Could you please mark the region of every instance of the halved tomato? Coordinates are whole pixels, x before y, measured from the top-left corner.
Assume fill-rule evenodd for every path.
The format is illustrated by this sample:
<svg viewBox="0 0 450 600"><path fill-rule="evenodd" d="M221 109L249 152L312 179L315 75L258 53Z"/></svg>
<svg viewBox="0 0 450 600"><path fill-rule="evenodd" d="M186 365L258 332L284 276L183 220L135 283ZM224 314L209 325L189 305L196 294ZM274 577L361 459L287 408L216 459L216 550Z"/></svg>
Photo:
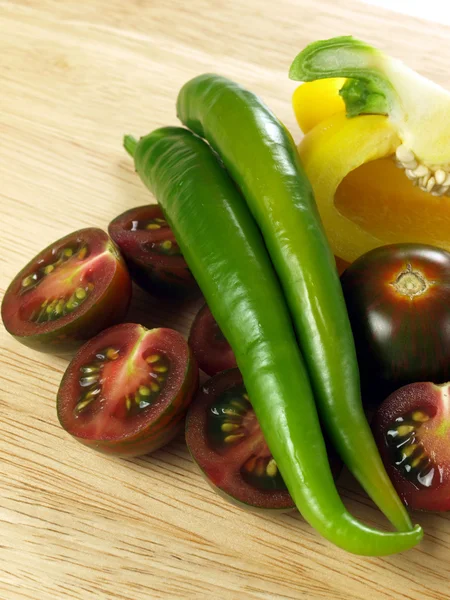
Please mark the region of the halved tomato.
<svg viewBox="0 0 450 600"><path fill-rule="evenodd" d="M283 511L294 509L295 505L285 485L276 463L265 441L245 388L239 369L235 368L220 373L209 380L202 386L189 409L186 420L186 440L190 453L212 487L227 499L238 505L254 509L276 509ZM329 450L330 463L334 476L338 475L342 464L336 454Z"/></svg>
<svg viewBox="0 0 450 600"><path fill-rule="evenodd" d="M413 509L436 511L450 511L450 383L437 385L427 381L404 386L390 395L381 405L372 422L374 433L384 464L398 493L407 506Z"/></svg>
<svg viewBox="0 0 450 600"><path fill-rule="evenodd" d="M236 360L233 351L227 341L214 318L208 306L205 304L198 312L192 324L189 337L189 343L198 362L200 368L209 375L212 376L222 371L236 367Z"/></svg>
<svg viewBox="0 0 450 600"><path fill-rule="evenodd" d="M186 411L198 386L198 367L187 343L181 334L171 329L161 328L149 330L140 325L127 323L115 326L104 331L88 342L81 348L70 363L64 375L58 392L57 405L58 416L62 427L79 441L99 451L120 456L137 456L151 452L169 442L181 429Z"/></svg>
<svg viewBox="0 0 450 600"><path fill-rule="evenodd" d="M103 329L121 321L126 314L131 296L131 280L122 258L115 245L105 232L96 228L87 228L72 233L57 241L42 251L18 273L6 291L1 308L2 319L6 329L23 344L42 351L70 351Z"/></svg>
<svg viewBox="0 0 450 600"><path fill-rule="evenodd" d="M155 204L137 207L127 211L118 216L109 224L108 231L112 238L122 251L133 279L139 286L153 295L160 296L181 296L199 293L199 289L181 253L180 249L159 205Z"/></svg>

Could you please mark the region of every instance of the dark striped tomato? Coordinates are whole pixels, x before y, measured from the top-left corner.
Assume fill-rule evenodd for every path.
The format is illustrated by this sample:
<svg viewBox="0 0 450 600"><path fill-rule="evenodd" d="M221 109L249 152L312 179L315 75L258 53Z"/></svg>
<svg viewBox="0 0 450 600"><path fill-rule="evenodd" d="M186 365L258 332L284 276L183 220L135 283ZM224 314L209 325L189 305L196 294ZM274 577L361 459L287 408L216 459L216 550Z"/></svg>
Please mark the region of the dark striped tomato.
<svg viewBox="0 0 450 600"><path fill-rule="evenodd" d="M205 304L198 312L192 324L189 337L189 343L198 362L200 368L209 375L212 376L222 371L236 367L236 361L234 353L223 334L213 316L208 306Z"/></svg>
<svg viewBox="0 0 450 600"><path fill-rule="evenodd" d="M173 233L165 219L159 204L136 207L123 213L114 219L110 224L108 230L112 238L122 251L133 279L140 287L155 296L181 296L199 293L198 287L182 255Z"/></svg>
<svg viewBox="0 0 450 600"><path fill-rule="evenodd" d="M123 456L136 456L151 452L167 443L181 430L186 410L198 386L198 367L189 347L181 334L171 329L160 328L149 330L139 324L128 324L117 325L104 331L84 345L73 358L64 375L58 392L57 405L58 417L63 428L80 442L102 452Z"/></svg>
<svg viewBox="0 0 450 600"><path fill-rule="evenodd" d="M235 368L220 373L208 380L202 387L189 408L186 420L186 441L191 454L212 487L224 497L236 504L253 509L277 509L283 511L294 509L295 505L285 485L276 463L265 441L245 388L239 369ZM336 477L341 468L341 463L334 452L329 453L333 473Z"/></svg>
<svg viewBox="0 0 450 600"><path fill-rule="evenodd" d="M116 246L104 231L94 228L87 228L73 233L57 241L42 251L19 272L6 291L2 304L2 318L6 329L19 341L37 350L59 352L72 350L103 329L121 321L125 316L131 296L131 281L126 267Z"/></svg>
<svg viewBox="0 0 450 600"><path fill-rule="evenodd" d="M375 437L385 466L399 495L407 506L413 509L436 511L450 511L450 383L436 385L430 382L421 382L404 386L390 395L380 406L372 423Z"/></svg>
<svg viewBox="0 0 450 600"><path fill-rule="evenodd" d="M397 244L377 248L360 257L346 269L341 279L355 341L364 393L365 397L378 404L391 392L406 384L421 381L432 381L442 383L448 380L450 371L450 253L432 246L417 244Z"/></svg>

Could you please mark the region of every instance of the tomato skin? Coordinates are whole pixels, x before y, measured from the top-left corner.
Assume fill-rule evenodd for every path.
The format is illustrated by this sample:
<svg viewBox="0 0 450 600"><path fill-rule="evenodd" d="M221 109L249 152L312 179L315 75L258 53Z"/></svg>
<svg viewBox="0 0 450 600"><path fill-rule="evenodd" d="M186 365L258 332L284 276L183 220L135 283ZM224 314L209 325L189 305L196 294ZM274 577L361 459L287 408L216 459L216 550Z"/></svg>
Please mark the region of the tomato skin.
<svg viewBox="0 0 450 600"><path fill-rule="evenodd" d="M220 373L208 380L200 389L189 408L186 420L186 441L191 455L211 487L223 497L238 506L257 511L274 510L284 512L294 510L295 505L286 488L268 492L262 491L248 484L240 474L240 466L236 453L242 458L239 447L224 451L212 448L207 441L207 434L208 416L214 405L225 393L243 386L242 377L238 369L234 368ZM270 455L258 425L252 436L245 441L257 452L266 449ZM234 459L228 463L227 456L234 455Z"/></svg>
<svg viewBox="0 0 450 600"><path fill-rule="evenodd" d="M116 246L105 232L96 228L87 228L72 233L56 241L40 252L17 274L7 289L2 304L2 319L6 329L16 340L33 349L44 352L71 353L83 343L104 329L122 321L126 314L131 298L131 280L126 266ZM27 331L20 332L24 327L17 317L22 280L37 267L38 260L46 260L54 248L64 247L75 240L87 241L105 254L103 265L108 267L108 278L104 285L100 285L101 292L89 308L73 314L73 319L67 320L55 321L51 328L46 327L47 331L41 332L39 325L32 328L27 324Z"/></svg>
<svg viewBox="0 0 450 600"><path fill-rule="evenodd" d="M198 362L200 368L209 375L212 376L222 371L236 367L236 359L232 349L221 332L208 306L205 304L198 312L191 326L189 337L189 343Z"/></svg>
<svg viewBox="0 0 450 600"><path fill-rule="evenodd" d="M60 385L57 398L57 413L61 426L79 442L103 453L121 457L132 457L147 454L162 447L170 441L182 430L187 409L198 387L199 374L196 360L182 335L174 330L163 328L148 330L141 325L126 323L105 330L85 344L76 354L67 368ZM76 400L76 395L79 391L78 382L80 366L84 364L87 357L92 356L112 338L124 341L125 346L130 339L136 341L136 332L141 334L146 332L149 337L153 336L159 340L158 352L167 352L172 361L177 360L183 371L176 381L170 380L167 393L163 391L157 402L161 407L153 418L147 422L143 420L140 425L127 432L126 425L119 429L116 436L88 435L77 432L77 425L72 415ZM118 386L123 385L123 381L119 381Z"/></svg>
<svg viewBox="0 0 450 600"><path fill-rule="evenodd" d="M167 223L153 225L160 229L148 230L141 226L146 222L157 219L164 222L164 215L158 204L137 207L124 212L111 221L108 228L109 234L121 250L123 254L133 280L144 290L157 297L172 297L177 298L199 294L200 292L196 282L180 252L173 233ZM167 255L157 251L162 241L169 241L175 253Z"/></svg>
<svg viewBox="0 0 450 600"><path fill-rule="evenodd" d="M341 277L341 281L354 336L360 371L364 399L369 404L379 404L391 392L406 384L419 381L432 381L439 383L447 380L450 372L450 314L448 310L450 303L450 253L432 246L417 244L395 244L376 248L359 258L347 268Z"/></svg>
<svg viewBox="0 0 450 600"><path fill-rule="evenodd" d="M404 386L389 395L378 409L372 422L372 427L377 444L386 469L399 495L405 504L412 509L430 511L450 511L450 439L448 433L450 429L450 412L449 408L450 384L436 385L430 382L420 382ZM427 487L418 484L417 480L406 477L396 465L389 446L387 432L393 429L396 419L412 414L416 411L421 415L424 422L417 422L413 443L422 445L420 449L432 463L434 468L432 480ZM402 447L406 448L407 444L400 440Z"/></svg>

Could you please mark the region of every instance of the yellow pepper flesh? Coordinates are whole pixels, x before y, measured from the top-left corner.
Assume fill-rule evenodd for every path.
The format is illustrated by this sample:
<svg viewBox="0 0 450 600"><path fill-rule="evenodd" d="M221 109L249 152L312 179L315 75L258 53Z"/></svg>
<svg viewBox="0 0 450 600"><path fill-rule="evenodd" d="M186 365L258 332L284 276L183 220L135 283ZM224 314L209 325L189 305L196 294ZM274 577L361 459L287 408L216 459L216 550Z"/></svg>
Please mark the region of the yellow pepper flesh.
<svg viewBox="0 0 450 600"><path fill-rule="evenodd" d="M380 115L369 115L347 118L344 113L344 104L338 93L343 79L324 79L300 85L294 94L293 103L295 112L301 109L303 114L296 116L306 134L299 146L300 157L314 190L317 203L331 246L335 254L345 260L351 262L372 248L390 243L407 242L429 243L450 250L450 204L446 199L433 196L412 185L402 170L396 166L392 156L401 142L388 118ZM341 101L341 110L337 110Z"/></svg>
<svg viewBox="0 0 450 600"><path fill-rule="evenodd" d="M297 87L293 95L292 102L295 115L300 128L305 134L319 123L339 112L345 112L345 104L343 100L339 95L339 91L345 83L345 78L331 78L305 83Z"/></svg>

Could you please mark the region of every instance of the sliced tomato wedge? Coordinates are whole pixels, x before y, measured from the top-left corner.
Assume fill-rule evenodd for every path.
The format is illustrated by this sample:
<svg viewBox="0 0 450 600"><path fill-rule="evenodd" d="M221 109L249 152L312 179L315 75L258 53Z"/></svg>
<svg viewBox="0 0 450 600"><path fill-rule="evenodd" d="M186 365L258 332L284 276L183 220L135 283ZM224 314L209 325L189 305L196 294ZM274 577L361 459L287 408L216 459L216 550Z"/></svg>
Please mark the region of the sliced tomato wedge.
<svg viewBox="0 0 450 600"><path fill-rule="evenodd" d="M127 323L115 326L104 331L83 346L70 363L61 382L57 399L58 417L63 428L80 442L102 452L123 456L137 456L151 452L166 444L182 429L185 413L198 386L198 368L189 346L180 333L171 329L161 328L149 330L140 325Z"/></svg>
<svg viewBox="0 0 450 600"><path fill-rule="evenodd" d="M108 230L112 238L122 251L133 279L138 285L151 294L158 296L181 296L199 293L199 289L182 255L174 235L167 222L159 205L147 205L131 209L116 217L110 224Z"/></svg>
<svg viewBox="0 0 450 600"><path fill-rule="evenodd" d="M450 383L436 385L430 382L419 382L404 386L389 395L376 412L372 425L374 433L384 464L398 493L406 505L413 509L433 511L450 511Z"/></svg>
<svg viewBox="0 0 450 600"><path fill-rule="evenodd" d="M131 298L131 281L125 264L117 248L105 232L96 228L87 228L68 235L43 250L20 271L8 288L2 303L1 314L6 329L21 342L38 350L59 352L73 349L106 327L119 322L124 318Z"/></svg>
<svg viewBox="0 0 450 600"><path fill-rule="evenodd" d="M189 343L198 362L200 368L209 375L212 376L222 371L236 367L236 361L234 353L215 320L208 306L205 304L198 312L192 324L189 337Z"/></svg>
<svg viewBox="0 0 450 600"><path fill-rule="evenodd" d="M281 512L293 510L295 505L287 489L273 457L266 443L246 390L239 370L235 368L220 373L208 380L200 389L189 408L186 420L186 440L190 453L211 486L223 497L239 506L256 510L277 510ZM342 468L342 463L336 454L327 443L330 466L334 477L337 478Z"/></svg>

